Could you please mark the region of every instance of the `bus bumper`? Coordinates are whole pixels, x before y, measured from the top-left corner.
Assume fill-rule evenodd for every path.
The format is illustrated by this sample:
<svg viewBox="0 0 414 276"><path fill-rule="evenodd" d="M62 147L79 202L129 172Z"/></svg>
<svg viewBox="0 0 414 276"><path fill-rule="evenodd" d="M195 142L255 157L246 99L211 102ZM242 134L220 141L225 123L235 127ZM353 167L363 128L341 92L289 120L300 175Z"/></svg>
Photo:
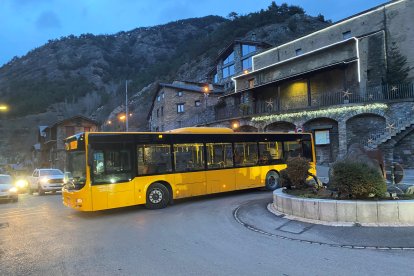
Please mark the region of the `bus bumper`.
<svg viewBox="0 0 414 276"><path fill-rule="evenodd" d="M82 191L71 191L64 189L63 188L62 195L63 204L68 207L76 210L83 211L92 211L90 199L90 196L84 196L89 194Z"/></svg>

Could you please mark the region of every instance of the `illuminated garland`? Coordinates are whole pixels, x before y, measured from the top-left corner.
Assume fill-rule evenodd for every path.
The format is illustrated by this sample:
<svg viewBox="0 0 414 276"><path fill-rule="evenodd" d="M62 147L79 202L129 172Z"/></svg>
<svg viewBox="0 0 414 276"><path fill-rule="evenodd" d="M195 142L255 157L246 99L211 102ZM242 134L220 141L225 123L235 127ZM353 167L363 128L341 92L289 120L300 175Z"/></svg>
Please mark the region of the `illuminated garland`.
<svg viewBox="0 0 414 276"><path fill-rule="evenodd" d="M333 108L319 110L307 111L291 113L280 114L261 116L255 117L251 120L257 122L264 121L282 121L286 120L307 117L305 118L310 118L325 117L335 115L340 115L356 111L362 113L371 112L377 110L384 110L389 107L385 104L376 103L372 104L360 106L349 106Z"/></svg>

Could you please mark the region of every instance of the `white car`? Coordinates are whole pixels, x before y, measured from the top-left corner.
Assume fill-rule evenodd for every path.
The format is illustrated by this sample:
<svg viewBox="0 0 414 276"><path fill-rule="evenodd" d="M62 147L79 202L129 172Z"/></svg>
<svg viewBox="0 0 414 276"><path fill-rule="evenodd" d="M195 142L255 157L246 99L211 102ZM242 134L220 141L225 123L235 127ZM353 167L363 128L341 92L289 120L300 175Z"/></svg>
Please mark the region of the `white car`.
<svg viewBox="0 0 414 276"><path fill-rule="evenodd" d="M39 195L43 195L47 192L52 192L61 191L64 183L64 175L62 171L58 169L35 169L30 179L28 189L28 193L33 195L33 192L38 192Z"/></svg>
<svg viewBox="0 0 414 276"><path fill-rule="evenodd" d="M12 177L10 175L6 175L0 174L0 199L12 200L13 202L17 202L18 200L18 190L15 186L14 188Z"/></svg>

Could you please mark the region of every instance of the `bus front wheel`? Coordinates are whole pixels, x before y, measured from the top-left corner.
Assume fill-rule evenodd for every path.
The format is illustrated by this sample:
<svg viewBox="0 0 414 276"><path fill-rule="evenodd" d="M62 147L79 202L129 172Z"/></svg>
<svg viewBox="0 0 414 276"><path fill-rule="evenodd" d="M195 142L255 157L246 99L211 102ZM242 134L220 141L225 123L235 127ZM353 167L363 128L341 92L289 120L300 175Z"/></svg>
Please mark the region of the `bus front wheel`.
<svg viewBox="0 0 414 276"><path fill-rule="evenodd" d="M160 209L165 208L170 200L170 195L168 190L165 186L160 183L154 183L149 187L147 191L146 202L146 208L151 209Z"/></svg>
<svg viewBox="0 0 414 276"><path fill-rule="evenodd" d="M280 178L279 174L275 171L269 171L266 176L266 180L265 185L266 189L272 191L278 188L279 188Z"/></svg>

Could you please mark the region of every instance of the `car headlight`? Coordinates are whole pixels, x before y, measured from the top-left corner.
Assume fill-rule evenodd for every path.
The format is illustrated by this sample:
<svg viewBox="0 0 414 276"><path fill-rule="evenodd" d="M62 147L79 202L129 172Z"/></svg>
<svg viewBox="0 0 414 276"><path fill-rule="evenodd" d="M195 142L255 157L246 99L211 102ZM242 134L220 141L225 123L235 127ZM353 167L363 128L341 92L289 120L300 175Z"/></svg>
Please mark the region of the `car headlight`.
<svg viewBox="0 0 414 276"><path fill-rule="evenodd" d="M48 183L49 179L46 177L43 178L39 181L43 184L44 184Z"/></svg>
<svg viewBox="0 0 414 276"><path fill-rule="evenodd" d="M25 180L21 180L23 179L19 180L16 182L16 186L19 188L24 188L28 186L28 182Z"/></svg>
<svg viewBox="0 0 414 276"><path fill-rule="evenodd" d="M9 192L13 193L17 193L18 191L19 190L15 187L13 187L9 189Z"/></svg>

